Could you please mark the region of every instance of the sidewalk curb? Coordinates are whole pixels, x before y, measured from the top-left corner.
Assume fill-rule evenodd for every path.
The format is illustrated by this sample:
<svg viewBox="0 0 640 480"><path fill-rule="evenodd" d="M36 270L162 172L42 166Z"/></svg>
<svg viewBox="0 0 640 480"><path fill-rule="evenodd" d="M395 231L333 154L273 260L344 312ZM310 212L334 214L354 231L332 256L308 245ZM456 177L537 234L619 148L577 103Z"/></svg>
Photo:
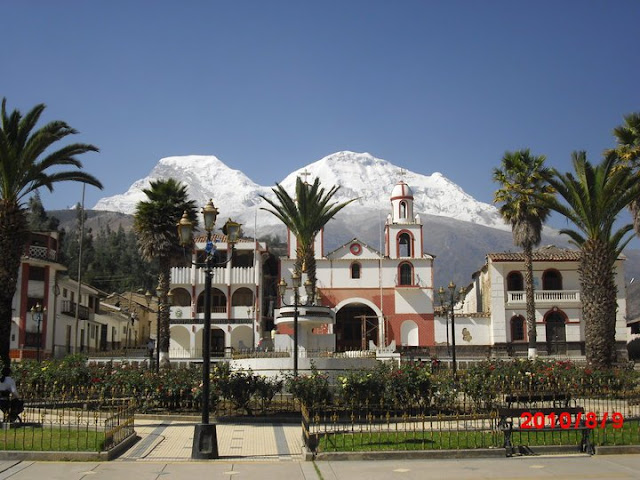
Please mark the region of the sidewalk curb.
<svg viewBox="0 0 640 480"><path fill-rule="evenodd" d="M325 452L317 453L314 458L309 458L305 455L305 460L326 461L347 461L378 460L429 459L446 459L469 458L492 458L505 457L505 450L502 448L494 449L477 449L455 450L411 450L389 451L363 452Z"/></svg>

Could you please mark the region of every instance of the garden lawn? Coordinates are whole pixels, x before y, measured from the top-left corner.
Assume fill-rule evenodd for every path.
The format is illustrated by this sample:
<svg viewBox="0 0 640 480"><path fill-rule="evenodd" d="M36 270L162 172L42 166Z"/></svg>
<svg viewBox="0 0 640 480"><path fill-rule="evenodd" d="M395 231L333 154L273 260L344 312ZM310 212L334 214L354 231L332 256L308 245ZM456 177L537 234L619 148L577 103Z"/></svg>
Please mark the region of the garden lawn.
<svg viewBox="0 0 640 480"><path fill-rule="evenodd" d="M503 448L504 436L501 431L460 431L371 432L357 433L324 434L320 439L318 451L323 452L358 451L438 450L486 448ZM526 432L513 432L512 437L512 445L517 446L579 445L582 432L574 430L537 431L533 429ZM623 428L615 430L610 423L604 429L596 428L591 433L591 438L594 445L640 445L640 420L625 421Z"/></svg>
<svg viewBox="0 0 640 480"><path fill-rule="evenodd" d="M0 450L19 451L71 451L94 452L102 451L105 439L105 432L73 427L54 427L24 426L15 428L0 430Z"/></svg>

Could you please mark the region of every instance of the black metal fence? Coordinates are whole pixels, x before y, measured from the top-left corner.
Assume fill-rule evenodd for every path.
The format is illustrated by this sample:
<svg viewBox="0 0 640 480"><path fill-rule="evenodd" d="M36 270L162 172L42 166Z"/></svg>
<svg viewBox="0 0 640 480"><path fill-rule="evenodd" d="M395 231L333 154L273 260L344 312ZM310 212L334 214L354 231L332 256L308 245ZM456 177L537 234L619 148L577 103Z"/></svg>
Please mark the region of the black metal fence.
<svg viewBox="0 0 640 480"><path fill-rule="evenodd" d="M492 404L484 406L460 393L450 405L444 408L379 408L370 405L354 408L335 406L312 410L302 407L302 427L305 444L313 452L342 452L386 450L424 450L501 449L505 447L505 433L508 429L515 449L525 450L530 448L568 446L579 448L585 434L596 447L607 445L640 445L640 395L636 392L614 395L602 392L574 397L553 392L548 394L501 394ZM512 407L508 411L516 417L501 418L506 406Z"/></svg>
<svg viewBox="0 0 640 480"><path fill-rule="evenodd" d="M20 415L19 421L1 423L0 438L0 450L28 451L95 452L109 451L134 434L134 425L135 403L128 399L115 399L107 401L94 399L82 400L51 398L27 398L25 402L25 409Z"/></svg>

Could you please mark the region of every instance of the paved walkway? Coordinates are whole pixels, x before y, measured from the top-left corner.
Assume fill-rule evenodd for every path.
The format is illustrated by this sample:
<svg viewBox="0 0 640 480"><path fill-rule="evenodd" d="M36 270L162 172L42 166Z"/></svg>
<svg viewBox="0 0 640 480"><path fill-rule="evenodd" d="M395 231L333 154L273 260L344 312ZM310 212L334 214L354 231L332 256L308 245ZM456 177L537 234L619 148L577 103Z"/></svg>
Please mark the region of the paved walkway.
<svg viewBox="0 0 640 480"><path fill-rule="evenodd" d="M223 423L216 426L219 454L222 459L265 460L275 461L290 460L302 460L301 424L231 424ZM190 461L195 422L172 421L136 420L135 430L142 439L115 461L129 462L134 461Z"/></svg>
<svg viewBox="0 0 640 480"><path fill-rule="evenodd" d="M576 480L615 480L640 478L640 455L617 455L586 457L543 457L447 460L395 460L316 462L292 461L234 461L226 459L212 461L170 462L153 461L133 462L118 461L106 462L58 462L0 461L0 480L198 480L202 479L247 480L415 480L434 479L477 480L529 480L533 479Z"/></svg>
<svg viewBox="0 0 640 480"><path fill-rule="evenodd" d="M449 479L470 480L519 480L542 479L573 480L592 479L640 479L640 455L596 455L592 457L584 455L522 457L507 458L390 460L326 461L310 462L303 459L299 424L218 424L217 431L220 458L216 460L204 460L194 461L190 459L194 422L172 421L136 420L136 430L141 439L127 452L116 460L109 462L48 462L9 460L0 462L0 480L170 480L218 479L231 480L253 479L261 480L397 480Z"/></svg>

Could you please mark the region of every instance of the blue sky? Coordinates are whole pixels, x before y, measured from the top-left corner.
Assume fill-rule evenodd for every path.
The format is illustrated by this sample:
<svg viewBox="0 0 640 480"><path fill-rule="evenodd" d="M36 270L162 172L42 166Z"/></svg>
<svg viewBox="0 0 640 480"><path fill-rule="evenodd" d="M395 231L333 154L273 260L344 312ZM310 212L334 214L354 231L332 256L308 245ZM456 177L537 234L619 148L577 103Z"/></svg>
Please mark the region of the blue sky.
<svg viewBox="0 0 640 480"><path fill-rule="evenodd" d="M161 157L185 154L212 154L261 185L272 185L292 171L338 150L364 151L421 174L442 173L480 201L491 202L495 187L490 176L505 151L529 146L535 154L546 154L550 165L567 172L572 150L586 150L591 161L599 161L602 150L613 145L612 128L621 123L625 114L640 110L638 54L640 9L639 1L386 1L370 0L278 1L15 1L3 0L1 4L4 42L0 54L0 97L7 97L8 107L26 112L37 103L47 103L44 120L63 119L81 132L74 140L96 144L102 152L84 156L85 169L103 181L104 191L87 188L86 205L91 208L99 198L124 192L134 181L147 175ZM60 184L53 195L42 194L46 209L66 208L81 200L81 185Z"/></svg>

